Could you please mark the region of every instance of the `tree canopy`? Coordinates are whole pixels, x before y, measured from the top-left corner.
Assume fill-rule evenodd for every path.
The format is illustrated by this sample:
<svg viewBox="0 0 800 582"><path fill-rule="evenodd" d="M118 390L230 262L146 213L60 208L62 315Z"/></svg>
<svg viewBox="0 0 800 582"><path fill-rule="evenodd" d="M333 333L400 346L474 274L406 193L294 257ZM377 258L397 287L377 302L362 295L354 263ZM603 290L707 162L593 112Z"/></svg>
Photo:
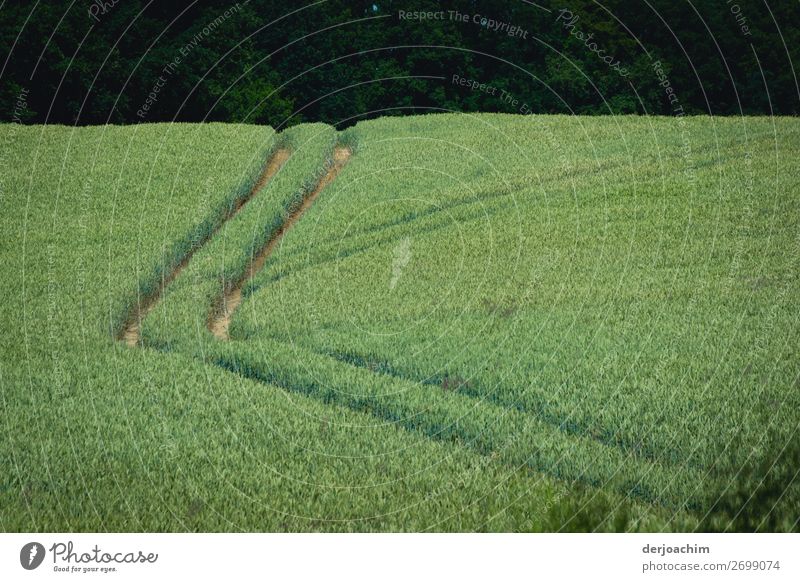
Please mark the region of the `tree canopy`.
<svg viewBox="0 0 800 582"><path fill-rule="evenodd" d="M345 126L368 117L442 110L598 114L797 114L800 107L797 76L793 67L800 43L798 2L767 3L750 0L694 2L658 0L481 1L360 1L322 0L304 5L266 0L173 3L136 0L79 0L73 3L4 2L0 10L2 120L32 123L93 124L168 121L243 121L280 127L304 121L320 121Z"/></svg>

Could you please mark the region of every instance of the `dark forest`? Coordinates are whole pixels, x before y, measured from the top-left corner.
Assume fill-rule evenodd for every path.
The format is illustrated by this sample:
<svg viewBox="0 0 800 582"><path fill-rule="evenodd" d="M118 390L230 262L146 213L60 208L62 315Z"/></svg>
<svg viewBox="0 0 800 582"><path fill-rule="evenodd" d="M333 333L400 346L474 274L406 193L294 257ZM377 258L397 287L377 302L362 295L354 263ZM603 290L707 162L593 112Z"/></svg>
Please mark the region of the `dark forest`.
<svg viewBox="0 0 800 582"><path fill-rule="evenodd" d="M347 2L332 0L301 4L255 0L247 2L164 2L79 0L73 3L5 2L1 8L0 41L3 58L0 114L4 121L77 125L171 121L231 121L285 126L307 121L322 121L343 127L368 117L438 111L586 114L660 114L766 115L799 113L798 82L792 63L798 61L800 5L796 1L765 3L747 0L684 2L663 1L579 0L527 2L523 0L448 2L404 1Z"/></svg>

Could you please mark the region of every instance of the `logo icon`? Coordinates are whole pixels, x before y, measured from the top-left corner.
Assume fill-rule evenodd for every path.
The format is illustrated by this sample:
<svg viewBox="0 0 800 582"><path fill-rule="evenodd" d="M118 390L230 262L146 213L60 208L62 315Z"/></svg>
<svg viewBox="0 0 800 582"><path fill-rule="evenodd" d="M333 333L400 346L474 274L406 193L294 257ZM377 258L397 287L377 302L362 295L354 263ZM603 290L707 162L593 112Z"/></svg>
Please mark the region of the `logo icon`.
<svg viewBox="0 0 800 582"><path fill-rule="evenodd" d="M23 568L27 570L33 570L40 566L45 557L45 549L43 545L37 542L29 542L23 546L20 552L20 562Z"/></svg>

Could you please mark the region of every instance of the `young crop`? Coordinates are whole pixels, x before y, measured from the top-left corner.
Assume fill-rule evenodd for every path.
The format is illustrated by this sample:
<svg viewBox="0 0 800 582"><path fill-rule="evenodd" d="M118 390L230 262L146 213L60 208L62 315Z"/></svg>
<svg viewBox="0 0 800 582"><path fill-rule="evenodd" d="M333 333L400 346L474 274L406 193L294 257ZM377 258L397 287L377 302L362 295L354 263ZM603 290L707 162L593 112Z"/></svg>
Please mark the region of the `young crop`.
<svg viewBox="0 0 800 582"><path fill-rule="evenodd" d="M361 123L348 131L360 149L347 171L288 238L273 263L255 278L249 304L235 318L232 329L248 341L231 349L224 364L263 379L264 366L294 388L393 420L414 418L403 426L428 434L453 432L484 450L492 450L522 430L530 431L529 451L509 463L525 462L540 443L553 459L539 456L539 469L573 479L585 479L653 500L704 507L723 493L766 440L788 443L797 424L797 362L789 355L799 333L788 311L800 292L790 276L797 253L780 256L768 249L791 249L796 217L792 178L763 162L776 146L787 161L800 144L786 133L776 137L768 119L747 119L747 138L734 120L597 118L435 115L410 120L389 118ZM306 368L313 354L332 360L323 384L300 381L302 370L284 371L269 340L291 345ZM374 403L372 391L383 385L391 396ZM439 405L448 411L432 418L431 407Z"/></svg>
<svg viewBox="0 0 800 582"><path fill-rule="evenodd" d="M0 521L7 530L319 531L434 530L541 531L780 530L795 527L800 495L790 484L800 397L798 382L797 186L791 168L800 151L796 120L445 114L369 120L340 133L326 124L301 124L276 135L269 127L215 124L82 128L1 126L4 168L1 225L9 243L0 248L3 334L0 338L4 438L1 447ZM223 341L209 330L226 292L236 288L242 296ZM133 350L117 339L133 320L142 339ZM278 169L260 189L254 187L272 159ZM328 175L342 146L351 156ZM257 270L252 264L276 240Z"/></svg>

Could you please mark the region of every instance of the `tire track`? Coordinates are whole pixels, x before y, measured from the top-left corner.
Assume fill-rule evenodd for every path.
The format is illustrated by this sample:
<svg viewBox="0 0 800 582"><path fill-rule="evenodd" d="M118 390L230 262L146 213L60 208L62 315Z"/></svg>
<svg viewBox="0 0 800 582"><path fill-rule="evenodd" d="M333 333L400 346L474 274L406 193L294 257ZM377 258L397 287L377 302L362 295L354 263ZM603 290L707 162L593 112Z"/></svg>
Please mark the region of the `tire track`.
<svg viewBox="0 0 800 582"><path fill-rule="evenodd" d="M215 228L200 240L198 244L194 245L171 271L163 277L157 288L152 292L139 297L137 304L133 306L122 328L117 335L117 339L123 342L130 347L138 345L141 339L141 325L144 318L154 309L164 290L181 272L188 264L195 253L213 237L222 227L225 223L236 216L243 208L275 175L290 157L290 152L288 148L279 148L271 156L261 173L258 179L246 196L238 199Z"/></svg>
<svg viewBox="0 0 800 582"><path fill-rule="evenodd" d="M216 303L209 316L207 324L208 328L217 339L224 340L230 339L228 330L234 313L242 301L242 291L245 284L261 270L283 236L300 218L311 205L324 188L333 181L352 155L350 148L339 146L334 149L333 162L327 171L314 188L303 200L299 207L293 211L252 260L249 268L222 296Z"/></svg>

